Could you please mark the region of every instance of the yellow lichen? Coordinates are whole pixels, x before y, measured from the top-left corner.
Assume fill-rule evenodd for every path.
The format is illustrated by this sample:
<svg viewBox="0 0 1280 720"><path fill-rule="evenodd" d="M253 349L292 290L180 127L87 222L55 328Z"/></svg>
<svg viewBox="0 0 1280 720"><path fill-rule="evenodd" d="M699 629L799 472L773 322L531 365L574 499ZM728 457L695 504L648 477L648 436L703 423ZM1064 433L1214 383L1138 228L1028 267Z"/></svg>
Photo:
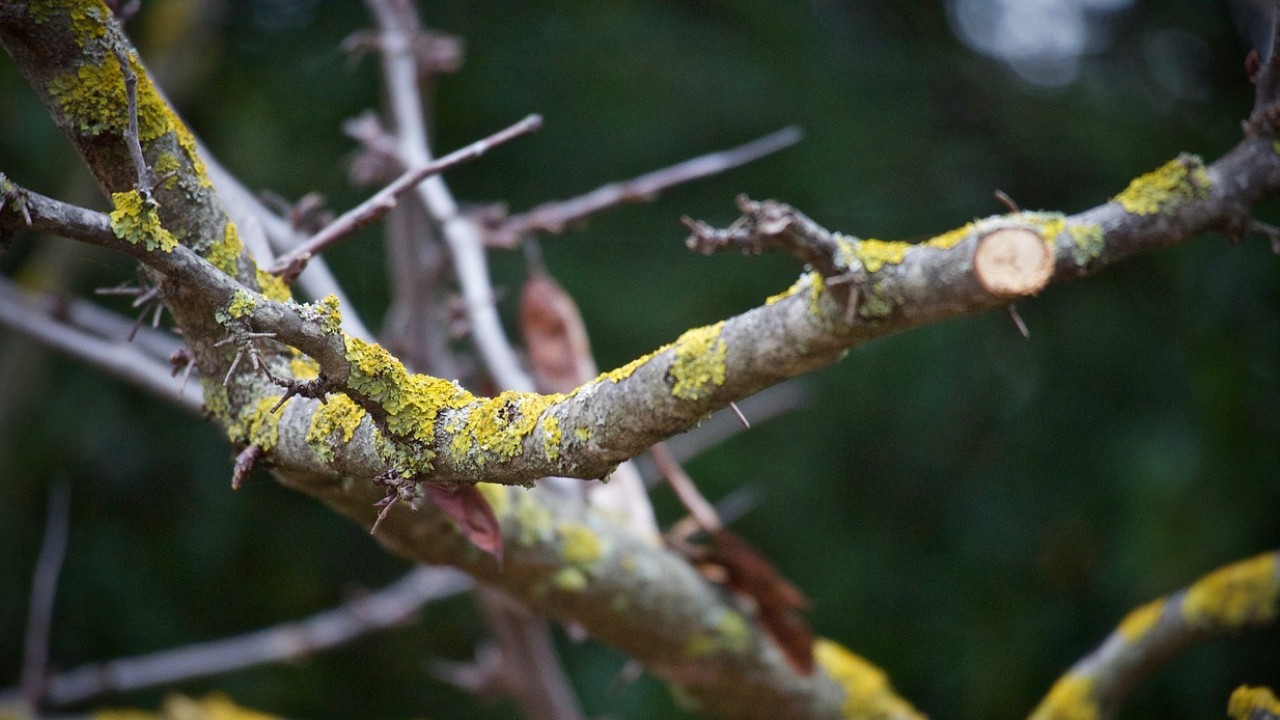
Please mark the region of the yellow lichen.
<svg viewBox="0 0 1280 720"><path fill-rule="evenodd" d="M674 358L668 372L673 382L672 393L675 397L688 400L696 400L706 397L710 393L709 385L721 386L726 378L726 345L721 338L723 321L713 325L687 331L674 344Z"/></svg>
<svg viewBox="0 0 1280 720"><path fill-rule="evenodd" d="M1078 267L1083 267L1100 255L1105 246L1105 239L1101 226L1094 224L1070 225L1067 229L1074 242L1074 247L1072 251L1072 258Z"/></svg>
<svg viewBox="0 0 1280 720"><path fill-rule="evenodd" d="M685 657L696 658L719 654L742 654L751 648L752 633L749 625L740 613L726 609L719 609L713 628L695 633L687 641L684 648Z"/></svg>
<svg viewBox="0 0 1280 720"><path fill-rule="evenodd" d="M303 381L315 379L319 376L319 367L315 360L304 356L293 357L289 362L289 365L291 374L294 379Z"/></svg>
<svg viewBox="0 0 1280 720"><path fill-rule="evenodd" d="M37 25L46 22L58 11L66 10L76 42L81 48L90 40L104 36L106 32L106 19L111 16L111 12L101 0L32 0L27 7Z"/></svg>
<svg viewBox="0 0 1280 720"><path fill-rule="evenodd" d="M632 361L618 368L601 374L592 382L601 382L605 380L609 380L616 383L630 376L633 372L670 347L670 345L665 345L653 352Z"/></svg>
<svg viewBox="0 0 1280 720"><path fill-rule="evenodd" d="M331 294L323 298L313 307L320 319L322 332L329 335L341 332L341 324L342 320L339 299Z"/></svg>
<svg viewBox="0 0 1280 720"><path fill-rule="evenodd" d="M228 306L225 314L231 318L242 318L251 315L258 306L258 301L253 295L244 290L237 290L234 294L231 302Z"/></svg>
<svg viewBox="0 0 1280 720"><path fill-rule="evenodd" d="M121 133L128 127L129 119L127 95L120 63L114 55L108 53L99 64L85 64L72 71L53 78L47 87L48 92L59 104L64 113L80 131L93 135L105 132ZM139 139L145 145L175 128L172 116L135 57L130 56L130 66L138 77L137 95Z"/></svg>
<svg viewBox="0 0 1280 720"><path fill-rule="evenodd" d="M581 592L587 588L588 584L588 580L586 576L580 569L573 567L567 567L561 569L554 574L551 580L552 586L561 591L566 592Z"/></svg>
<svg viewBox="0 0 1280 720"><path fill-rule="evenodd" d="M477 489L489 504L496 517L500 519L509 513L511 505L509 493L514 491L507 486L493 483L481 483L476 484Z"/></svg>
<svg viewBox="0 0 1280 720"><path fill-rule="evenodd" d="M774 304L779 301L796 294L806 287L807 283L807 274L802 274L787 290L772 296L766 299L765 304L770 305Z"/></svg>
<svg viewBox="0 0 1280 720"><path fill-rule="evenodd" d="M1097 700L1094 696L1095 681L1091 678L1073 673L1069 673L1059 679L1050 690L1048 694L1032 714L1029 720L1099 720L1100 712Z"/></svg>
<svg viewBox="0 0 1280 720"><path fill-rule="evenodd" d="M564 397L559 395L545 395L507 391L496 397L487 399L470 409L465 425L455 433L450 449L457 457L471 453L477 464L482 465L492 459L503 461L511 459L521 448L525 438L532 432L546 409Z"/></svg>
<svg viewBox="0 0 1280 720"><path fill-rule="evenodd" d="M574 430L574 437L578 442L585 442L591 439L591 432L588 427L582 426L584 427L579 427Z"/></svg>
<svg viewBox="0 0 1280 720"><path fill-rule="evenodd" d="M1248 624L1273 620L1277 614L1277 607L1280 603L1280 577L1277 573L1277 557L1275 553L1268 553L1254 558L1229 565L1205 576L1189 588L1182 603L1182 614L1189 624L1196 627L1240 628Z"/></svg>
<svg viewBox="0 0 1280 720"><path fill-rule="evenodd" d="M323 459L327 462L334 460L335 445L349 443L366 415L366 411L344 394L336 393L329 396L326 403L321 405L312 416L306 438L309 446Z"/></svg>
<svg viewBox="0 0 1280 720"><path fill-rule="evenodd" d="M273 448L278 442L278 426L280 418L280 413L271 411L280 402L282 395L261 397L243 420L247 444L257 445L266 450Z"/></svg>
<svg viewBox="0 0 1280 720"><path fill-rule="evenodd" d="M820 314L820 299L825 288L825 282L823 276L816 272L810 272L810 313L815 316Z"/></svg>
<svg viewBox="0 0 1280 720"><path fill-rule="evenodd" d="M854 252L855 257L862 263L867 272L877 272L886 264L896 264L901 263L911 245L900 241L884 241L872 239L867 239L857 243Z"/></svg>
<svg viewBox="0 0 1280 720"><path fill-rule="evenodd" d="M345 337L346 357L350 364L349 386L382 408L386 415L386 427L396 438L379 446L384 458L408 477L429 473L434 453L425 446L435 439L435 419L443 408L462 408L476 399L453 382L418 374L409 374L400 362L382 347L356 338ZM408 440L418 441L418 445L409 448L403 444Z"/></svg>
<svg viewBox="0 0 1280 720"><path fill-rule="evenodd" d="M167 190L172 190L177 183L177 179L176 175L180 169L180 164L176 156L170 153L163 153L153 166L152 170L157 179L162 178L162 187Z"/></svg>
<svg viewBox="0 0 1280 720"><path fill-rule="evenodd" d="M1130 642L1138 642L1154 627L1164 612L1165 600L1161 598L1141 606L1128 613L1119 625L1118 630L1125 639Z"/></svg>
<svg viewBox="0 0 1280 720"><path fill-rule="evenodd" d="M177 241L169 231L162 227L157 212L157 207L154 201L147 201L135 190L111 194L114 209L110 214L110 223L113 233L119 238L135 245L141 243L149 251L159 250L168 253L178 246Z"/></svg>
<svg viewBox="0 0 1280 720"><path fill-rule="evenodd" d="M967 239L974 228L974 223L971 222L959 228L943 233L924 242L921 245L941 249L950 249L964 240Z"/></svg>
<svg viewBox="0 0 1280 720"><path fill-rule="evenodd" d="M1280 716L1280 703L1270 689L1266 687L1251 687L1242 685L1234 690L1229 700L1227 713L1229 717L1239 720L1248 720L1256 709L1272 716Z"/></svg>
<svg viewBox="0 0 1280 720"><path fill-rule="evenodd" d="M265 271L260 268L255 267L255 278L259 286L262 295L267 298L279 302L288 302L292 300L292 294L287 284L279 277Z"/></svg>
<svg viewBox="0 0 1280 720"><path fill-rule="evenodd" d="M206 259L225 274L235 277L237 273L237 261L244 249L243 243L239 237L236 227L232 222L228 221L225 226L224 236L223 240L213 243L206 255Z"/></svg>
<svg viewBox="0 0 1280 720"><path fill-rule="evenodd" d="M562 439L562 434L559 426L559 422L558 418L548 415L543 421L542 425L544 436L544 449L549 460L553 461L558 459L560 454L560 446Z"/></svg>
<svg viewBox="0 0 1280 720"><path fill-rule="evenodd" d="M851 652L839 644L824 638L817 638L814 644L814 657L817 665L844 690L845 697L842 706L842 716L850 720L924 720L924 716L894 692L885 673L861 657Z"/></svg>
<svg viewBox="0 0 1280 720"><path fill-rule="evenodd" d="M516 520L516 527L515 540L518 545L529 547L549 539L554 531L553 519L549 510L530 494L523 491L518 497L515 516Z"/></svg>
<svg viewBox="0 0 1280 720"><path fill-rule="evenodd" d="M566 562L577 565L589 565L597 561L602 556L602 549L600 539L586 526L579 523L564 523L559 528L559 532L562 542L562 556Z"/></svg>
<svg viewBox="0 0 1280 720"><path fill-rule="evenodd" d="M1185 202L1208 197L1211 182L1202 160L1196 156L1184 154L1151 172L1143 175L1133 180L1126 189L1111 199L1123 207L1127 212L1138 215L1148 215L1171 211Z"/></svg>

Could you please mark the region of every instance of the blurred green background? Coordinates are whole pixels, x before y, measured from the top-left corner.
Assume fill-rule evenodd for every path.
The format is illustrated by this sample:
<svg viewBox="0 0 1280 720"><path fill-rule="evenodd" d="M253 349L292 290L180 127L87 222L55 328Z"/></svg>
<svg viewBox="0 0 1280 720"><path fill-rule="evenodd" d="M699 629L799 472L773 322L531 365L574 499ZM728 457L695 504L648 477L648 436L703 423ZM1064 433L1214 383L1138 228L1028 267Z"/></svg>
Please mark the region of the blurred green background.
<svg viewBox="0 0 1280 720"><path fill-rule="evenodd" d="M743 433L689 464L705 493L715 498L749 485L763 501L735 525L813 599L812 626L882 665L901 692L934 718L1021 718L1063 669L1097 644L1128 609L1219 566L1280 544L1280 263L1257 238L1237 247L1216 236L1134 261L1019 305L1032 337L1023 341L1003 312L944 323L858 348L842 363L807 378L808 407ZM459 198L525 209L797 123L807 132L803 144L742 169L668 192L656 203L606 211L584 228L542 241L548 266L579 301L601 366L617 366L697 325L743 311L790 284L798 269L785 257L692 256L683 247L682 213L721 224L734 218L734 194L785 199L830 228L867 237L918 239L1003 210L990 193L999 187L1025 207L1075 212L1097 204L1182 150L1215 158L1236 143L1253 94L1242 72L1250 25L1244 4L1182 0L1159 2L951 2L439 2L422 4L425 23L466 40L467 64L438 83L435 146L447 151L538 111L545 128L447 176ZM26 604L51 480L64 476L73 484L71 538L53 625L52 662L61 668L226 636L306 615L388 582L406 569L345 520L257 473L238 494L228 491L232 455L219 430L8 333L0 344L0 686L17 683ZM196 132L247 185L293 198L319 190L340 210L367 195L345 179L354 144L340 133L341 121L380 103L376 61L350 62L338 44L371 23L361 3L287 0L149 1L128 29ZM427 676L428 657L467 658L484 629L467 598L430 605L419 624L291 665L255 669L173 688L191 694L221 688L245 705L300 718L516 717L509 703L481 703ZM1280 632L1274 629L1193 649L1140 688L1123 713L1130 718L1221 718L1230 690L1242 682L1280 685ZM0 167L19 183L53 196L102 207L84 170L8 59L0 60ZM610 686L625 659L607 647L561 642L589 715L631 718L683 716L658 680ZM99 252L63 253L69 242L25 237L0 262L1 272L83 293L131 278L129 263ZM365 318L377 327L387 296L377 228L333 251L331 261ZM525 272L519 252L493 258L508 314ZM109 697L97 704L155 706L166 689ZM680 513L663 488L654 495L665 523ZM50 277L51 255L74 270Z"/></svg>

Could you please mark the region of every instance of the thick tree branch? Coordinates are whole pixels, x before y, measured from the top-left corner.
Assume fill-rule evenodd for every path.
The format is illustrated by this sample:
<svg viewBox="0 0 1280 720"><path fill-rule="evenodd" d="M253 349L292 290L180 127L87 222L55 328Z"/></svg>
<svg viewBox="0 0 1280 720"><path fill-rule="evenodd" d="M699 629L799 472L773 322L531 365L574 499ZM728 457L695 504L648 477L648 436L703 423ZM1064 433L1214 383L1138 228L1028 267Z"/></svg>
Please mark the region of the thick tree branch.
<svg viewBox="0 0 1280 720"><path fill-rule="evenodd" d="M947 318L984 311L1009 301L985 287L973 261L978 247L993 234L1013 230L1033 234L1052 250L1054 282L1088 275L1132 254L1190 240L1206 231L1244 232L1253 203L1280 190L1280 160L1267 139L1249 138L1211 166L1183 157L1140 179L1110 202L1078 215L1018 213L981 220L918 245L833 236L830 274L808 273L789 291L746 313L684 334L676 342L562 396L511 392L492 399L474 398L449 382L411 374L381 349L342 335L332 306L301 306L257 292L261 281L247 257L228 241L232 234L213 194L200 181L199 156L187 148L185 130L148 91L149 81L139 72L142 149L152 167L167 153L178 163L177 191L158 183L158 225L186 242L167 252L117 237L106 216L47 205L46 200L24 193L32 224L128 253L150 267L206 378L223 378L237 352L223 341L251 332L268 333L313 358L332 391L325 407L315 400L293 399L277 415L269 411L282 393L246 363L225 389L205 381L206 402L238 444L270 443L269 457L283 483L311 493L368 528L383 492L368 480L391 469L424 481L524 483L548 475L594 478L665 437L688 429L707 413L777 382L831 363L862 342ZM800 678L725 594L678 557L640 541L597 512L551 505L513 488L484 485L508 540L504 568L466 542L446 517L421 501L423 513L394 505L376 537L400 555L427 562L451 564L630 653L676 685L705 710L726 717L833 717L888 707L894 717L912 713L865 662L823 643L817 650L820 673ZM125 92L111 48L126 42L112 21L101 38L83 38L64 15L38 24L29 19L25 2L0 6L0 38L108 193L134 192L135 175L123 143ZM265 362L283 377L305 375L286 347L264 342ZM436 194L446 235L466 239L464 220ZM24 214L11 206L0 212L1 227L25 226ZM74 81L84 69L102 82L84 88ZM477 243L457 241L455 249L484 256ZM874 677L872 697L859 694Z"/></svg>

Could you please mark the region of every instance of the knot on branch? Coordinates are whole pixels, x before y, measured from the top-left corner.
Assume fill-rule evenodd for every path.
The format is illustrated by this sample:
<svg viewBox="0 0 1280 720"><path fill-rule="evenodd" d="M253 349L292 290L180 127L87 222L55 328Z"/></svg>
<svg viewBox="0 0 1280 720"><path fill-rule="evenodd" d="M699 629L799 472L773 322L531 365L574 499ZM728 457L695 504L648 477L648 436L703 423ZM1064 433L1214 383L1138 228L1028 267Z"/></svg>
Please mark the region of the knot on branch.
<svg viewBox="0 0 1280 720"><path fill-rule="evenodd" d="M829 278L843 274L848 267L841 258L840 249L832 233L789 205L772 200L760 202L751 200L745 195L739 195L735 202L743 214L725 229L717 229L704 222L685 217L681 220L693 234L685 241L688 248L706 255L733 249L752 255L775 250L787 252L811 266L823 276Z"/></svg>

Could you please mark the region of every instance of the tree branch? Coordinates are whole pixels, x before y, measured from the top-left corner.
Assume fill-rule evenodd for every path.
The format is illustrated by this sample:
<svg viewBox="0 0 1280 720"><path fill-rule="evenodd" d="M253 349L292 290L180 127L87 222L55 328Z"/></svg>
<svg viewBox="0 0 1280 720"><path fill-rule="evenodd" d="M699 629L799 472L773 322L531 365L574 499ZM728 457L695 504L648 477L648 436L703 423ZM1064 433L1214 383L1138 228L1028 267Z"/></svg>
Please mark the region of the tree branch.
<svg viewBox="0 0 1280 720"><path fill-rule="evenodd" d="M1053 687L1033 714L1030 720L1064 720L1087 716L1110 720L1118 715L1121 703L1135 685L1166 662L1195 644L1212 638L1271 623L1280 612L1280 558L1274 551L1218 569L1186 588L1167 597L1157 599L1130 612L1111 635L1093 652L1076 663Z"/></svg>

